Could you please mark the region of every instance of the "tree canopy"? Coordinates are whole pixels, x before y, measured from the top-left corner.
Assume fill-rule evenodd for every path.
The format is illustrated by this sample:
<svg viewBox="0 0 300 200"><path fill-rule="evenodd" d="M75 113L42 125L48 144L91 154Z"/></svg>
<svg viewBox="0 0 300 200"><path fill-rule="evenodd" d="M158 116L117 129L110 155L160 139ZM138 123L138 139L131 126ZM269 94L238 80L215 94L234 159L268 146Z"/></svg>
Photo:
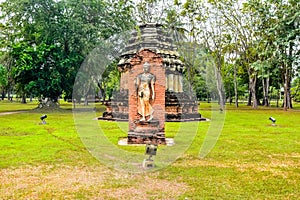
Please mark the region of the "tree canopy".
<svg viewBox="0 0 300 200"><path fill-rule="evenodd" d="M15 92L25 99L30 95L42 98L49 98L54 103L62 94L66 99L71 98L72 90L76 75L81 65L93 49L116 34L134 28L136 24L149 22L163 24L172 36L186 65L185 75L199 99L208 99L213 95L218 97L221 107L228 101L234 101L237 107L240 99L247 99L248 105L256 108L261 104L269 107L271 100L282 98L284 110L292 108L292 100L299 100L300 36L300 3L296 0L270 0L262 1L258 0L232 1L202 0L143 0L133 1L93 0L89 1L69 0L60 1L50 0L7 0L1 3L0 47L1 51L1 90L5 93ZM103 98L109 98L119 78L116 65L117 58L113 58L109 63L105 63L108 67L99 77L93 75L98 94ZM96 54L88 58L90 65L105 57ZM209 81L213 76L215 81L213 87ZM112 44L118 45L118 41ZM81 91L82 95L87 91Z"/></svg>
<svg viewBox="0 0 300 200"><path fill-rule="evenodd" d="M1 41L4 41L1 45L7 55L11 58L12 62L6 63L8 67L12 67L12 77L14 81L16 91L22 96L25 102L26 96L33 95L42 98L48 98L55 103L60 95L64 93L65 98L71 98L73 84L78 70L81 64L90 51L98 45L100 40L105 39L134 25L134 21L131 20L131 5L130 1L117 1L119 2L101 0L87 1L69 0L65 1L43 0L25 0L21 1L7 0L1 4L1 18L3 22L1 28L3 32Z"/></svg>

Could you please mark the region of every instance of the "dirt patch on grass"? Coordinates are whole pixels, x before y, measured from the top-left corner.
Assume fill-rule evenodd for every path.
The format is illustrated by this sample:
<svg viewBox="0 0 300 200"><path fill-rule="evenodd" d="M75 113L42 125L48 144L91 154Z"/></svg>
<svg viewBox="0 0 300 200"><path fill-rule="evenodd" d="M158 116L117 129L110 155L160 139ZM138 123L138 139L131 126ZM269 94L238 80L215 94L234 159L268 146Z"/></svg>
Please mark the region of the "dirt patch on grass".
<svg viewBox="0 0 300 200"><path fill-rule="evenodd" d="M175 181L163 180L159 179L155 173L135 174L126 174L110 170L102 166L95 166L91 167L83 166L64 166L41 165L39 166L25 166L17 168L8 168L0 170L1 184L0 191L0 199L174 199L188 190L188 186L182 183L178 183Z"/></svg>

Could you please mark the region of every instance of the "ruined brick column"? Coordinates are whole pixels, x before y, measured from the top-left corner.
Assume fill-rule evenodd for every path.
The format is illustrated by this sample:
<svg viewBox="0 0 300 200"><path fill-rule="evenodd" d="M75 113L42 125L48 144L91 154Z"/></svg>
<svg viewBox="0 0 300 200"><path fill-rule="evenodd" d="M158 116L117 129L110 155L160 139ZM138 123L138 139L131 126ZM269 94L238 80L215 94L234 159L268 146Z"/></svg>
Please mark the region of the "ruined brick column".
<svg viewBox="0 0 300 200"><path fill-rule="evenodd" d="M128 144L144 144L148 143L165 144L165 133L164 135L165 121L165 69L163 66L163 61L159 54L147 49L143 49L136 54L131 60L131 68L129 72L128 84L129 102L129 123L128 140ZM150 73L156 77L155 86L155 99L150 101L151 105L154 110L153 119L149 121L140 121L141 116L138 112L138 97L135 82L136 77L143 72L143 64L147 61L150 65Z"/></svg>

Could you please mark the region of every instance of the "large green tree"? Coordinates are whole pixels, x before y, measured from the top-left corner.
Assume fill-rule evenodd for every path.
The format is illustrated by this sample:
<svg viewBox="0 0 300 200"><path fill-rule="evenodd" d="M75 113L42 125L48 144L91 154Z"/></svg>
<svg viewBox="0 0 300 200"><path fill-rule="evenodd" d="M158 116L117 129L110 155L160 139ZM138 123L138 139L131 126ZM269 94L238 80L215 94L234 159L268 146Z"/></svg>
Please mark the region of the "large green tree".
<svg viewBox="0 0 300 200"><path fill-rule="evenodd" d="M3 49L12 57L13 62L9 64L13 67L14 77L16 84L16 88L25 101L26 95L33 94L41 98L46 98L55 104L60 94L64 93L66 98L71 98L73 84L78 70L86 55L95 47L99 44L100 39L107 39L112 35L132 26L133 22L130 16L132 4L128 1L116 1L96 0L90 1L68 0L64 1L44 0L25 0L21 1L11 0L7 0L1 4L1 18L3 22L3 28L7 33L0 36L8 42L1 44Z"/></svg>
<svg viewBox="0 0 300 200"><path fill-rule="evenodd" d="M276 80L276 74L281 74L281 85L284 89L284 101L283 106L285 110L291 108L292 108L292 100L290 91L292 78L295 76L295 72L300 69L297 61L299 58L300 13L300 5L298 1L293 0L285 1L281 0L275 1L265 1L251 0L246 4L252 15L256 16L256 20L252 21L253 28L256 32L257 40L257 52L256 68L260 71L264 86L264 100L266 101L267 89L264 85L268 85L268 80L264 83L264 79L275 78Z"/></svg>

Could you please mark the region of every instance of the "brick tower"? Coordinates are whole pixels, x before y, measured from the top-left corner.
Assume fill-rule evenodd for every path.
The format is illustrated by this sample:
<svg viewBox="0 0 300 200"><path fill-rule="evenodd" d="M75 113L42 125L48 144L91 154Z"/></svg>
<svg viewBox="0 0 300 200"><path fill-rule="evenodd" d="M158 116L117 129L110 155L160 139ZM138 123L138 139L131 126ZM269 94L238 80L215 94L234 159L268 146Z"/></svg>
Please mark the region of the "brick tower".
<svg viewBox="0 0 300 200"><path fill-rule="evenodd" d="M198 104L195 98L188 95L183 90L183 78L184 64L180 59L179 55L171 37L167 35L161 25L152 23L141 25L139 31L133 31L128 46L126 46L125 51L122 55L118 64L118 68L121 73L120 92L114 96L114 100L107 106L107 111L103 115L104 118L110 118L114 120L128 120L129 124L128 137L128 144L141 144L150 142L161 144L165 144L164 121L183 121L200 120L201 116L198 111ZM154 110L153 119L148 121L141 121L137 110L138 100L138 96L135 83L137 75L143 73L143 63L150 63L150 71L155 77L155 99L149 100Z"/></svg>

